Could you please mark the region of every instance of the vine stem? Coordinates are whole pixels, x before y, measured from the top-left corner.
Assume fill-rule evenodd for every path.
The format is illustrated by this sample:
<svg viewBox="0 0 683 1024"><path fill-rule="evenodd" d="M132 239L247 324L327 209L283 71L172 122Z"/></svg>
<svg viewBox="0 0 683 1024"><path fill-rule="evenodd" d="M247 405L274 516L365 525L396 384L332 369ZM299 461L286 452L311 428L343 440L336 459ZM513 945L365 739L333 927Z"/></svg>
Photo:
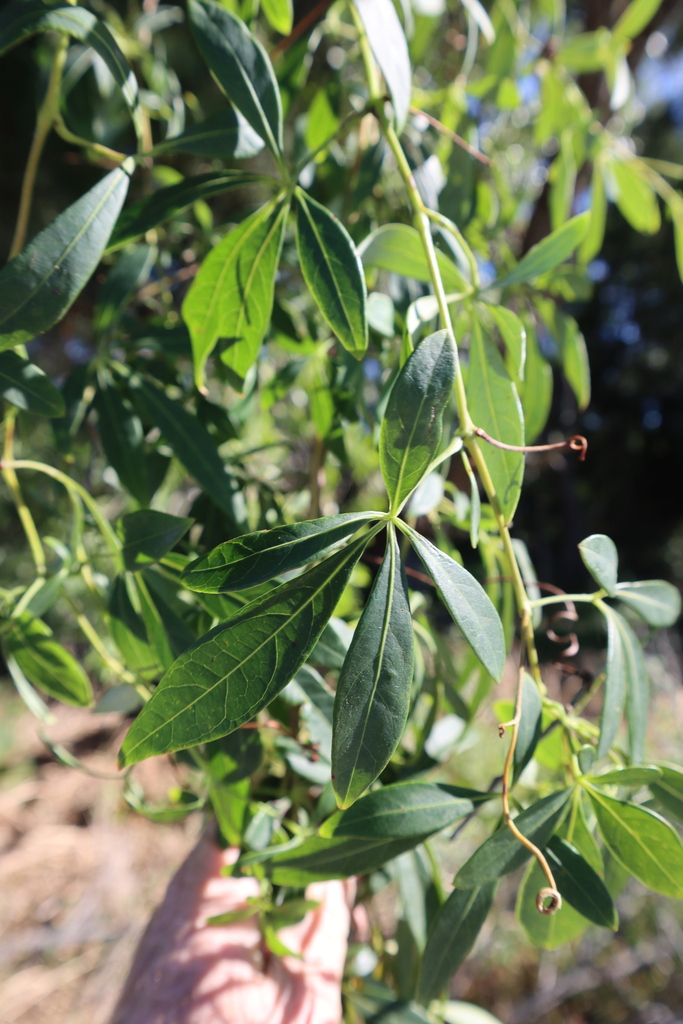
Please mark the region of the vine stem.
<svg viewBox="0 0 683 1024"><path fill-rule="evenodd" d="M13 465L14 459L14 441L16 414L16 410L8 409L5 418L5 435L3 451L2 472L3 477L12 497L31 551L38 577L46 576L46 563L44 549L37 529L30 511L25 503L19 482Z"/></svg>
<svg viewBox="0 0 683 1024"><path fill-rule="evenodd" d="M59 117L59 96L63 70L69 41L67 36L61 36L54 53L46 93L38 112L35 130L23 178L16 226L8 259L14 258L24 247L29 221L37 171L46 139Z"/></svg>
<svg viewBox="0 0 683 1024"><path fill-rule="evenodd" d="M502 793L503 815L505 824L514 836L536 859L548 882L548 888L541 889L536 898L536 906L539 912L546 915L555 913L562 907L562 900L549 864L542 851L518 829L510 814L509 800L510 778L520 725L524 672L523 664L519 666L514 718L504 726L500 727L503 733L506 727L512 727L512 735L505 762L502 780ZM546 907L546 900L551 901Z"/></svg>

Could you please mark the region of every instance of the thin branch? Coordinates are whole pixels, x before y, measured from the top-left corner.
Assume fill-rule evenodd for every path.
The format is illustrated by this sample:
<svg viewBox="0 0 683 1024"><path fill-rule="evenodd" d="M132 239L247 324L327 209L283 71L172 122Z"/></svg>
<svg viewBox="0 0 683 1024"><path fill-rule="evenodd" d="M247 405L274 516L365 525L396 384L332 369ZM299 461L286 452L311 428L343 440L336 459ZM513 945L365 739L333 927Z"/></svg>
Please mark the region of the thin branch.
<svg viewBox="0 0 683 1024"><path fill-rule="evenodd" d="M281 40L270 52L271 59L283 52L305 32L310 27L323 16L329 7L331 6L332 0L321 0L293 29L290 35Z"/></svg>
<svg viewBox="0 0 683 1024"><path fill-rule="evenodd" d="M491 437L486 431L479 427L475 427L474 433L496 447L506 450L520 452L535 452L568 449L579 452L579 461L585 461L588 443L586 438L580 435L575 435L566 441L542 445L528 446L518 446L505 443Z"/></svg>
<svg viewBox="0 0 683 1024"><path fill-rule="evenodd" d="M417 107L412 105L408 108L412 114L422 116L428 121L430 125L459 146L470 155L486 166L490 166L492 162L490 158L469 143L463 138L436 118Z"/></svg>

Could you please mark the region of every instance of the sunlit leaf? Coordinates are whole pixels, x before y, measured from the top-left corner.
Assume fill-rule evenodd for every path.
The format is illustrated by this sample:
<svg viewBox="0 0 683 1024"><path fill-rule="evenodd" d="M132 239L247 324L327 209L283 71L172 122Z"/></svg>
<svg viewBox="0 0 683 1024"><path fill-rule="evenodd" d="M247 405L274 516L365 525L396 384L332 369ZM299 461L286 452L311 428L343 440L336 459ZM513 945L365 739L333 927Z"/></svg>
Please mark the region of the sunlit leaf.
<svg viewBox="0 0 683 1024"><path fill-rule="evenodd" d="M595 580L610 596L614 595L617 583L618 555L616 547L610 538L602 534L594 534L584 539L578 546L582 560Z"/></svg>
<svg viewBox="0 0 683 1024"><path fill-rule="evenodd" d="M402 130L407 118L411 96L412 75L408 47L403 29L392 0L353 0L360 16L374 56L384 76L390 92L394 108L397 130Z"/></svg>
<svg viewBox="0 0 683 1024"><path fill-rule="evenodd" d="M588 229L590 213L582 213L568 221L532 248L509 273L498 279L490 287L502 288L525 282L551 270L570 256L582 242Z"/></svg>

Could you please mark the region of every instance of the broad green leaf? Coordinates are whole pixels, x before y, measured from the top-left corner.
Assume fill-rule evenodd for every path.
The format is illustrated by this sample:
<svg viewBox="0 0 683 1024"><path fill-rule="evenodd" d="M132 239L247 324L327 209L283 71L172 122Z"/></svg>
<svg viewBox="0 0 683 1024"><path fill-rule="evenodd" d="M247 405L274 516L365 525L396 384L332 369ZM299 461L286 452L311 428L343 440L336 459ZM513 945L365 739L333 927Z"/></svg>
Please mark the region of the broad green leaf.
<svg viewBox="0 0 683 1024"><path fill-rule="evenodd" d="M443 413L452 393L455 377L455 350L448 331L442 330L431 335L422 342L408 358L395 381L388 400L381 426L379 458L382 472L392 511L397 511L425 474L440 449L443 426Z"/></svg>
<svg viewBox="0 0 683 1024"><path fill-rule="evenodd" d="M560 894L583 916L599 926L615 930L618 926L618 916L612 899L603 881L573 845L560 837L556 836L549 841L546 852Z"/></svg>
<svg viewBox="0 0 683 1024"><path fill-rule="evenodd" d="M470 358L467 379L467 394L470 413L475 424L496 440L515 446L524 446L524 420L522 408L516 388L509 376L499 353L489 338L485 337L479 320L473 316L470 343ZM519 500L524 472L524 454L498 448L481 439L479 445L490 473L506 523L512 519Z"/></svg>
<svg viewBox="0 0 683 1024"><path fill-rule="evenodd" d="M644 657L640 642L628 622L615 609L609 609L606 614L609 621L613 623L614 632L618 634L625 677L627 700L626 706L631 760L636 763L643 761L649 702L649 689ZM598 750L599 757L602 748L602 734ZM609 667L609 625L608 627L608 669Z"/></svg>
<svg viewBox="0 0 683 1024"><path fill-rule="evenodd" d="M607 214L607 199L602 168L602 162L599 158L594 162L591 182L590 219L587 233L578 251L578 258L582 264L587 264L597 256L601 251L605 233Z"/></svg>
<svg viewBox="0 0 683 1024"><path fill-rule="evenodd" d="M601 606L606 618L608 639L600 727L600 737L597 750L597 758L603 758L611 747L618 733L625 707L627 692L627 665L622 633L615 613L606 606Z"/></svg>
<svg viewBox="0 0 683 1024"><path fill-rule="evenodd" d="M249 777L258 769L262 758L262 747L258 730L237 730L236 732L206 744L206 756L209 773L214 780L226 783L233 783Z"/></svg>
<svg viewBox="0 0 683 1024"><path fill-rule="evenodd" d="M633 39L645 30L661 6L662 0L632 0L621 15L612 29L614 39Z"/></svg>
<svg viewBox="0 0 683 1024"><path fill-rule="evenodd" d="M407 850L415 848L426 836L395 839L380 838L368 840L356 838L327 838L316 836L307 840L300 846L293 850L275 854L270 861L270 873L274 884L303 887L314 881L348 877L370 873Z"/></svg>
<svg viewBox="0 0 683 1024"><path fill-rule="evenodd" d="M326 158L327 148L320 150L336 133L340 125L340 121L333 108L327 88L319 88L311 102L308 112L304 140L310 152L316 152L315 161L320 163Z"/></svg>
<svg viewBox="0 0 683 1024"><path fill-rule="evenodd" d="M574 393L579 410L585 410L589 404L591 395L591 385L589 361L585 340L576 322L573 318L558 313L556 317L557 333L557 338L560 348L563 372Z"/></svg>
<svg viewBox="0 0 683 1024"><path fill-rule="evenodd" d="M358 359L366 352L368 340L365 281L361 264L355 245L342 224L332 213L301 190L297 188L296 240L302 274L326 322L347 350Z"/></svg>
<svg viewBox="0 0 683 1024"><path fill-rule="evenodd" d="M432 282L429 267L418 232L414 227L404 224L388 224L377 229L364 239L359 247L358 252L364 266L385 270L426 283ZM441 252L437 250L437 261L444 285L448 292L465 293L471 291L471 286L452 261Z"/></svg>
<svg viewBox="0 0 683 1024"><path fill-rule="evenodd" d="M474 577L457 562L412 529L406 528L410 541L433 580L448 611L477 656L491 676L497 681L501 680L506 658L506 651L502 625L498 614L489 597Z"/></svg>
<svg viewBox="0 0 683 1024"><path fill-rule="evenodd" d="M548 883L536 859L529 864L517 896L516 916L531 943L542 949L553 950L581 936L591 923L577 911L565 899L561 908L554 915L541 915L536 908L536 896Z"/></svg>
<svg viewBox="0 0 683 1024"><path fill-rule="evenodd" d="M3 638L3 650L7 656L13 658L28 681L46 694L66 704L77 706L87 706L93 701L93 694L90 680L75 657L53 638L52 631L42 620L25 612L12 622L10 629Z"/></svg>
<svg viewBox="0 0 683 1024"><path fill-rule="evenodd" d="M524 381L519 383L519 388L524 418L524 435L526 444L533 444L547 423L553 397L553 375L551 367L541 353L538 345L535 330L527 324L527 345Z"/></svg>
<svg viewBox="0 0 683 1024"><path fill-rule="evenodd" d="M127 574L118 576L112 581L108 603L109 623L112 637L126 666L145 678L155 678L161 671L156 655L150 644L144 622L140 613L139 600L131 577ZM133 603L131 593L135 597L137 608Z"/></svg>
<svg viewBox="0 0 683 1024"><path fill-rule="evenodd" d="M271 25L277 32L284 36L288 36L291 33L293 25L293 5L292 0L261 0L261 6L264 14Z"/></svg>
<svg viewBox="0 0 683 1024"><path fill-rule="evenodd" d="M159 189L150 196L135 203L125 209L117 221L109 243L110 249L138 237L181 212L196 201L237 188L260 183L264 180L261 175L237 170L223 170L189 177L178 183Z"/></svg>
<svg viewBox="0 0 683 1024"><path fill-rule="evenodd" d="M654 235L661 227L661 216L657 196L649 182L639 172L635 163L614 160L609 163L609 173L616 186L616 204L626 221L638 232Z"/></svg>
<svg viewBox="0 0 683 1024"><path fill-rule="evenodd" d="M330 548L352 535L365 523L377 517L377 513L348 513L290 525L246 535L223 543L208 554L191 562L181 574L182 581L189 589L206 593L230 592L255 586L316 559L329 552Z"/></svg>
<svg viewBox="0 0 683 1024"><path fill-rule="evenodd" d="M616 584L613 595L638 614L645 622L654 627L667 627L673 625L679 617L681 610L681 596L677 588L668 582L661 580L650 580L631 583Z"/></svg>
<svg viewBox="0 0 683 1024"><path fill-rule="evenodd" d="M273 301L275 277L280 256L289 207L278 200L273 200L240 223L209 254L203 263L183 302L182 313L191 334L196 384L200 388L204 386L206 361L220 338L228 341L229 345L222 353L222 359L242 381L255 360L270 323Z"/></svg>
<svg viewBox="0 0 683 1024"><path fill-rule="evenodd" d="M261 138L252 128L239 111L230 106L184 131L179 135L165 139L154 147L154 154L173 153L177 152L206 157L228 159L246 159L257 155L263 148L264 144Z"/></svg>
<svg viewBox="0 0 683 1024"><path fill-rule="evenodd" d="M65 415L65 405L63 395L40 368L14 351L5 351L0 354L0 394L5 400L23 411L49 417L59 417Z"/></svg>
<svg viewBox="0 0 683 1024"><path fill-rule="evenodd" d="M485 308L493 318L501 334L508 356L507 363L511 376L516 380L523 380L525 367L527 338L524 324L514 312L502 306L486 306Z"/></svg>
<svg viewBox="0 0 683 1024"><path fill-rule="evenodd" d="M67 34L93 48L103 60L130 107L134 109L137 104L137 80L106 24L85 8L75 6L55 7L37 0L6 4L0 16L0 54L27 37L39 32L54 31Z"/></svg>
<svg viewBox="0 0 683 1024"><path fill-rule="evenodd" d="M243 517L239 493L235 482L227 473L210 434L197 418L185 410L181 403L169 398L163 390L138 377L131 381L135 396L151 420L158 428L178 459L210 496L238 526Z"/></svg>
<svg viewBox="0 0 683 1024"><path fill-rule="evenodd" d="M658 765L663 775L656 783L648 783L652 793L669 814L673 814L679 821L683 821L683 771L680 767L666 763Z"/></svg>
<svg viewBox="0 0 683 1024"><path fill-rule="evenodd" d="M400 133L404 126L408 115L411 97L412 75L408 46L402 26L392 0L353 0L361 19L374 56L384 76L392 99L397 129Z"/></svg>
<svg viewBox="0 0 683 1024"><path fill-rule="evenodd" d="M600 587L604 589L610 596L614 596L617 583L618 559L618 553L613 541L604 534L594 534L584 539L578 546L581 557L586 567Z"/></svg>
<svg viewBox="0 0 683 1024"><path fill-rule="evenodd" d="M606 847L618 862L647 887L672 898L683 898L683 843L674 828L658 814L644 807L608 796L591 787L586 786Z"/></svg>
<svg viewBox="0 0 683 1024"><path fill-rule="evenodd" d="M592 785L611 785L640 788L651 783L656 783L664 776L660 767L653 765L637 765L632 767L618 768L596 776L591 776L590 781Z"/></svg>
<svg viewBox="0 0 683 1024"><path fill-rule="evenodd" d="M388 530L386 553L350 645L337 685L334 713L332 757L332 780L339 807L349 807L380 774L396 749L403 733L409 712L413 671L413 629L405 576L394 530Z"/></svg>
<svg viewBox="0 0 683 1024"><path fill-rule="evenodd" d="M542 702L538 687L531 676L525 672L523 677L522 690L521 713L514 755L514 779L518 778L532 757L542 732Z"/></svg>
<svg viewBox="0 0 683 1024"><path fill-rule="evenodd" d="M53 326L66 313L89 279L99 262L127 193L129 178L124 169L115 169L46 227L13 259L0 272L0 350L24 343Z"/></svg>
<svg viewBox="0 0 683 1024"><path fill-rule="evenodd" d="M126 306L139 287L145 283L153 266L157 251L155 246L141 245L122 255L109 273L99 293L93 317L93 325L98 334L108 330L118 321Z"/></svg>
<svg viewBox="0 0 683 1024"><path fill-rule="evenodd" d="M138 590L143 582L147 593L147 601L154 607L154 617L159 623L158 629L162 627L174 658L183 653L197 640L196 629L191 629L182 616L187 607L178 599L176 587L169 579L152 569L143 569L142 574L135 577ZM167 553L165 560L171 561L173 553Z"/></svg>
<svg viewBox="0 0 683 1024"><path fill-rule="evenodd" d="M392 338L396 336L394 321L395 314L393 301L390 296L380 292L372 292L368 297L367 308L368 322L372 328L385 337Z"/></svg>
<svg viewBox="0 0 683 1024"><path fill-rule="evenodd" d="M141 510L125 515L121 521L123 540L123 557L127 569L133 571L157 561L165 555L189 529L193 522L192 518L182 518L153 510Z"/></svg>
<svg viewBox="0 0 683 1024"><path fill-rule="evenodd" d="M252 602L226 622L214 628L175 661L134 723L123 744L120 756L122 764L132 764L152 755L181 749L224 736L252 718L276 696L296 673L307 658L330 616L368 539L361 538L298 578L280 586Z"/></svg>
<svg viewBox="0 0 683 1024"><path fill-rule="evenodd" d="M283 145L282 126L283 118L279 88L268 56L261 44L250 34L245 24L223 6L201 0L190 0L188 7L189 22L200 52L222 89L264 141L275 156L279 157Z"/></svg>
<svg viewBox="0 0 683 1024"><path fill-rule="evenodd" d="M494 881L524 864L531 855L527 849L519 843L508 827L504 825L479 847L457 874L453 884L459 889L471 889ZM566 789L551 794L520 813L514 820L518 829L537 846L544 847L555 831L567 811L571 790Z"/></svg>
<svg viewBox="0 0 683 1024"><path fill-rule="evenodd" d="M213 779L209 780L209 794L220 833L225 843L231 846L240 847L244 831L246 815L249 806L250 782L249 777L229 783L219 782Z"/></svg>
<svg viewBox="0 0 683 1024"><path fill-rule="evenodd" d="M493 288L504 288L531 280L553 269L569 257L582 242L587 232L590 214L586 212L572 218L533 247L529 251L511 271L492 283L486 290Z"/></svg>
<svg viewBox="0 0 683 1024"><path fill-rule="evenodd" d="M495 881L485 885L467 890L454 889L440 909L431 928L422 961L417 988L417 998L424 1004L441 995L451 977L455 973L471 950L490 910L495 892Z"/></svg>
<svg viewBox="0 0 683 1024"><path fill-rule="evenodd" d="M368 839L377 838L403 838L437 832L470 813L475 808L471 800L453 796L447 788L431 783L407 782L383 787L368 794L342 813L334 829L334 836L344 836Z"/></svg>
<svg viewBox="0 0 683 1024"><path fill-rule="evenodd" d="M113 383L101 380L94 399L94 406L98 415L98 432L108 463L116 472L123 487L127 490L142 504L147 504L151 497L148 461L145 450L144 434L141 421Z"/></svg>

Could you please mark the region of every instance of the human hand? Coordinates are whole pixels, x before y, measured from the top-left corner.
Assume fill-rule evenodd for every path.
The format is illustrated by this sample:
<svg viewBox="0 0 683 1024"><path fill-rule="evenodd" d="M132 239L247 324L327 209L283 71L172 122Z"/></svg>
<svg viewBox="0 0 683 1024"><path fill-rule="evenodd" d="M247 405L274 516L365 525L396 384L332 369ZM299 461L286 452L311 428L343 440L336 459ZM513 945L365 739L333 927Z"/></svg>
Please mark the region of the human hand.
<svg viewBox="0 0 683 1024"><path fill-rule="evenodd" d="M256 879L220 876L221 867L236 860L237 850L220 850L210 838L204 837L179 869L143 935L111 1024L338 1024L341 1018L340 991L355 883L334 881L310 884L306 896L320 904L300 922L280 930L277 935L286 946L303 958L273 956L263 943L256 916L227 926L206 926L206 919L244 906L246 898L260 895Z"/></svg>

